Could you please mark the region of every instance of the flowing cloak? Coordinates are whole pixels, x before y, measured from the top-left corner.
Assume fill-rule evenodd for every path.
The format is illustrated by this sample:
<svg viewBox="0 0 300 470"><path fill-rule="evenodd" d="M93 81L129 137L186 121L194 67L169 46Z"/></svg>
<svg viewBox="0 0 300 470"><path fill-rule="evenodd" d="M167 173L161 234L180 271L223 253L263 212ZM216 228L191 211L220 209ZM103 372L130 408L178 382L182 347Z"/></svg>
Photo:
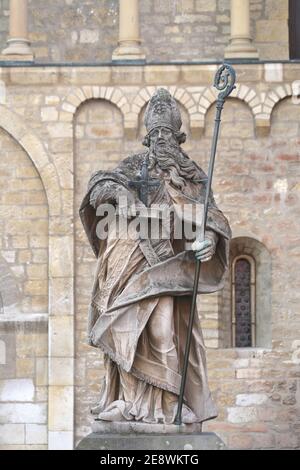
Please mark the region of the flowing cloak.
<svg viewBox="0 0 300 470"><path fill-rule="evenodd" d="M136 238L100 240L97 235L97 225L104 217L97 216L95 207L91 203L91 194L97 190L97 204L116 203L116 193L122 189L129 190L137 201L137 194L130 187L130 182L135 180L146 154L138 154L127 158L113 171L99 171L91 177L87 191L80 208L80 216L86 233L95 255L98 259L93 286L88 318L89 345L99 348L119 367L139 379L169 392L179 395L181 377L179 372L182 368L191 300L193 289L195 269L195 258L193 252L185 247L185 239L179 242L162 239L146 241ZM209 391L207 380L205 351L199 319L197 317L193 331L190 359L185 396L185 400L201 422L215 417L217 413ZM178 357L178 371L174 371L168 364L156 363L152 356L148 354L146 332L148 322L160 298L174 297L174 336ZM223 288L226 271L228 266L229 244L231 233L227 220L217 208L211 193L206 230L218 234L216 252L211 261L202 264L198 290L198 294L213 293ZM206 176L198 166L203 176L197 184L187 181L183 191L176 188L167 180L161 178L161 184L150 203L166 203L178 210L186 204L199 206L202 211L205 195Z"/></svg>

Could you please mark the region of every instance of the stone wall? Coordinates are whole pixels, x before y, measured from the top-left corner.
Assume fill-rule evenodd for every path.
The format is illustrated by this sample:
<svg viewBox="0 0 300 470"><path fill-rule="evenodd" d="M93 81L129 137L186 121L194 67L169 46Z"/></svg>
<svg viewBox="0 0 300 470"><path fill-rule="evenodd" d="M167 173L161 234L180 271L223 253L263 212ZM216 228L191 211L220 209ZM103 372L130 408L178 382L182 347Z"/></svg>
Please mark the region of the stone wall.
<svg viewBox="0 0 300 470"><path fill-rule="evenodd" d="M100 7L98 1L84 0L54 0L45 8L44 0L29 0L30 35L37 61L50 62L93 62L110 61L118 40L118 0L103 0ZM185 61L209 59L224 59L224 49L228 43L230 32L230 0L141 0L141 36L148 61L160 61L181 60ZM258 47L261 59L289 59L288 44L288 0L251 0L251 22L253 39ZM0 6L0 41L3 49L7 36L8 26L9 0L2 0Z"/></svg>
<svg viewBox="0 0 300 470"><path fill-rule="evenodd" d="M0 182L1 186L0 205L1 228L0 232L2 268L0 286L3 302L3 313L46 313L48 308L48 209L46 197L38 174L32 162L16 141L1 129L0 136L1 153L0 172ZM4 294L8 291L13 292L13 296L6 298Z"/></svg>
<svg viewBox="0 0 300 470"><path fill-rule="evenodd" d="M76 175L75 188L75 207L79 207L86 191L88 181L91 174L100 169L104 170L114 168L124 152L124 140L123 121L121 113L115 105L103 100L90 100L81 106L76 115L74 132L76 137L75 154L75 171ZM100 378L103 373L103 358L101 352L86 345L87 330L86 321L88 305L90 298L90 289L93 282L93 275L95 268L95 258L90 248L79 217L76 217L76 256L76 287L75 291L76 307L76 395L75 407L82 411L76 415L76 426L81 436L88 432L87 421L91 400L96 401L100 391Z"/></svg>
<svg viewBox="0 0 300 470"><path fill-rule="evenodd" d="M32 161L17 139L1 128L0 133L1 158L0 165L0 289L1 300L0 319L0 335L2 350L0 361L0 448L32 448L43 449L47 447L48 353L47 319L48 305L48 248L49 244L48 233L48 205L44 189L39 175Z"/></svg>
<svg viewBox="0 0 300 470"><path fill-rule="evenodd" d="M168 87L184 110L184 125L189 137L184 147L187 153L203 167L207 168L213 126L215 93L210 85L217 66L192 66L82 67L1 68L1 79L5 85L6 97L1 106L0 127L14 139L33 162L42 182L48 202L49 240L48 280L49 284L49 366L48 385L41 385L44 395L38 395L37 363L47 355L46 351L26 350L18 341L29 328L25 316L10 328L12 319L0 315L0 369L3 365L3 351L17 350L21 361L25 359L28 369L17 375L15 362L6 369L2 384L1 423L17 426L23 441L13 442L13 427L4 429L5 445L46 445L25 441L26 424L44 426L45 422L19 421L19 414L16 377L26 381L28 403L45 403L45 392L48 391L48 448L72 448L74 433L77 440L89 431L89 407L97 400L103 368L101 353L86 346L86 306L88 302L95 260L84 236L78 217L78 207L90 174L95 169L113 167L119 159L142 148L137 139L143 134L141 117L146 103L159 84ZM271 289L264 285L272 294L272 347L236 350L229 347L220 349L226 323L221 324L222 302L216 297L200 299L199 307L208 353L208 365L211 387L220 411L218 420L205 425L205 429L214 430L233 448L300 448L299 423L300 378L299 373L299 201L299 134L300 110L298 97L292 95L292 85L299 75L299 64L273 65L237 65L238 86L225 108L214 185L217 203L230 220L234 237L256 240L265 247L271 258ZM7 406L7 390L12 390L15 401ZM46 338L46 328L35 338ZM18 161L11 161L10 168L15 168ZM31 326L30 335L36 330Z"/></svg>
<svg viewBox="0 0 300 470"><path fill-rule="evenodd" d="M24 319L16 319L12 314L10 318L4 319L0 317L0 342L2 346L0 354L0 450L16 449L43 450L47 449L48 437L47 415L48 401L48 348L47 317L38 315L31 316L26 314Z"/></svg>

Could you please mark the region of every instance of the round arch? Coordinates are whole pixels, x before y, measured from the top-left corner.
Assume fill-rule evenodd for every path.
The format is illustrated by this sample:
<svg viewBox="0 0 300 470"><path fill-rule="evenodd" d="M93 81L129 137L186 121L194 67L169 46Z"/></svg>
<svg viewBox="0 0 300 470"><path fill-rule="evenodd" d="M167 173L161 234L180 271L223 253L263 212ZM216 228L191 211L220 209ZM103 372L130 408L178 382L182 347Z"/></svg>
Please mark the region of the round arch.
<svg viewBox="0 0 300 470"><path fill-rule="evenodd" d="M256 282L255 295L256 337L256 347L265 348L271 348L272 344L272 272L272 262L270 253L264 244L256 239L245 236L231 239L230 252L230 265L232 265L234 261L240 257L251 257L255 263L255 278Z"/></svg>
<svg viewBox="0 0 300 470"><path fill-rule="evenodd" d="M56 169L39 138L23 123L22 119L13 112L9 110L4 106L0 106L0 127L10 135L25 151L33 163L41 179L45 192L48 204L50 216L55 216L61 214L60 186Z"/></svg>

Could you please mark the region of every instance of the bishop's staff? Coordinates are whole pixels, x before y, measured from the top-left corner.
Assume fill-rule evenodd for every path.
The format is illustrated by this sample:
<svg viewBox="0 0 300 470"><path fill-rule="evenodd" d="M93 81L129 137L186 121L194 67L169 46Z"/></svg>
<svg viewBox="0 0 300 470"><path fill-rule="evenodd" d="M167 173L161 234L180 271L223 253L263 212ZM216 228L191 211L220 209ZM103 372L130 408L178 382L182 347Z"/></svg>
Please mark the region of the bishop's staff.
<svg viewBox="0 0 300 470"><path fill-rule="evenodd" d="M209 202L209 198L211 190L214 167L221 120L221 115L226 98L230 95L235 88L236 74L234 68L227 64L223 64L216 74L214 82L214 87L220 91L217 101L216 108L216 115L214 132L207 180L203 219L200 234L200 241L205 241L205 229L207 221ZM192 302L189 320L184 360L178 406L175 422L176 425L182 425L182 407L187 375L193 326L196 309L196 304L201 265L201 261L197 260L196 263Z"/></svg>

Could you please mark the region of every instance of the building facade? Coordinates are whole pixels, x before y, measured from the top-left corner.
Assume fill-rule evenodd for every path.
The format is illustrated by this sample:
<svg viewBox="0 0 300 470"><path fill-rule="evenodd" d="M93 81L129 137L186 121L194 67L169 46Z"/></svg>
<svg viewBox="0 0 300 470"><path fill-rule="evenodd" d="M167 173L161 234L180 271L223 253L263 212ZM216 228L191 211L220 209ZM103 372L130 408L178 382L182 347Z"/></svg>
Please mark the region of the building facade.
<svg viewBox="0 0 300 470"><path fill-rule="evenodd" d="M300 63L296 61L297 47L293 42L291 20L297 21L297 13L291 18L294 2L285 0L154 0L54 1L47 5L39 0L3 0L1 4L0 131L0 449L73 449L81 438L90 432L89 407L97 400L103 371L102 354L86 345L86 319L95 261L79 220L78 211L91 172L100 169L112 169L122 158L142 149L143 113L152 93L160 86L167 87L180 104L187 138L183 149L207 171L214 121L216 93L212 85L215 72L224 59L233 61L237 74L237 87L225 106L213 188L218 205L229 219L233 232L230 273L222 293L199 297L199 309L207 350L210 385L219 409L218 419L205 424L204 430L216 432L230 448L248 449L300 448L300 257L299 244L300 150ZM238 328L246 323L247 333Z"/></svg>

